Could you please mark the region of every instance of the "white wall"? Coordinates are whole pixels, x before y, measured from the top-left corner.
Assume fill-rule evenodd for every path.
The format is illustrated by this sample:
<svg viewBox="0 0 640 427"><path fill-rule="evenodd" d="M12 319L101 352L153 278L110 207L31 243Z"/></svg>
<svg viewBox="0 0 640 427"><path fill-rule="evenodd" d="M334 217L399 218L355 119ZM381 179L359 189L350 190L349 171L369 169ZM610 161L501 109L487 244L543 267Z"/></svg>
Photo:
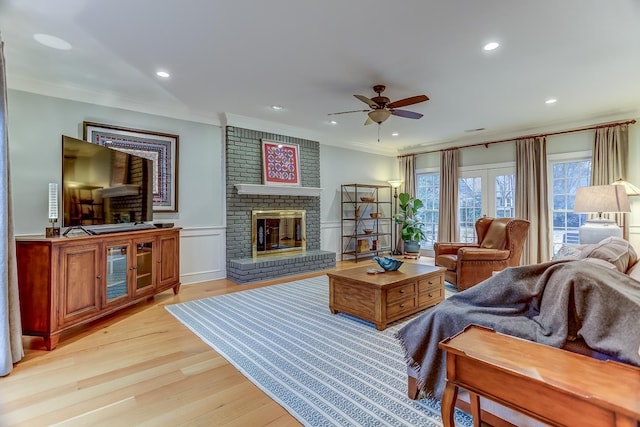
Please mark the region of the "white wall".
<svg viewBox="0 0 640 427"><path fill-rule="evenodd" d="M364 184L387 185L389 180L398 178L398 162L396 157L391 157L356 151L320 144L320 176L322 192L321 197L321 249L335 252L339 260L342 250L340 246L342 240L340 236L341 202L341 184Z"/></svg>
<svg viewBox="0 0 640 427"><path fill-rule="evenodd" d="M224 250L220 251L220 244L224 242L224 202L222 134L220 127L211 125L179 120L33 94L20 91L8 90L8 123L15 230L17 235L42 235L47 224L47 183L56 182L61 186L61 134L82 139L82 121L90 121L138 129L157 131L179 135L178 194L178 213L154 214L154 220L165 220L183 228L181 242L181 274L183 283L188 283L225 277Z"/></svg>

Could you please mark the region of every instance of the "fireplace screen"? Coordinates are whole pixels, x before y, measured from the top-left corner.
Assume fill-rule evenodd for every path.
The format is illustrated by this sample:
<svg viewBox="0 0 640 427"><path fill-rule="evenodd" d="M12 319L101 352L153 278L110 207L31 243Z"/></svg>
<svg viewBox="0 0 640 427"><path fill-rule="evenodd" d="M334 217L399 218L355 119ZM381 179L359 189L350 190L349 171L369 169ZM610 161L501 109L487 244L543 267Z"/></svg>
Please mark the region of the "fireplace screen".
<svg viewBox="0 0 640 427"><path fill-rule="evenodd" d="M252 212L252 249L253 257L265 255L272 255L280 253L297 252L302 252L306 250L305 210L268 210L262 211L256 210Z"/></svg>

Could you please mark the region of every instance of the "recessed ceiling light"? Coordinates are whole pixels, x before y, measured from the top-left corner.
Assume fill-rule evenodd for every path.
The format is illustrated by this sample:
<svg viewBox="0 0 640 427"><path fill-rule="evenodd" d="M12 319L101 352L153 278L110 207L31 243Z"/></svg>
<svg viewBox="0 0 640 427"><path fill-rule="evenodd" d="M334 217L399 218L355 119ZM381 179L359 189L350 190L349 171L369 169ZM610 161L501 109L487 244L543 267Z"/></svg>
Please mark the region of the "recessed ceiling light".
<svg viewBox="0 0 640 427"><path fill-rule="evenodd" d="M56 49L61 50L69 50L72 48L71 44L64 40L60 38L50 35L37 33L33 35L33 38L39 43L45 46Z"/></svg>
<svg viewBox="0 0 640 427"><path fill-rule="evenodd" d="M398 132L394 132L390 135L394 136L394 137L399 135L399 133Z"/></svg>
<svg viewBox="0 0 640 427"><path fill-rule="evenodd" d="M490 51L495 49L499 47L500 45L499 43L495 42L492 42L485 44L483 48L486 51Z"/></svg>
<svg viewBox="0 0 640 427"><path fill-rule="evenodd" d="M332 121L329 121L329 124L333 125L337 125L338 122L334 120L330 120Z"/></svg>
<svg viewBox="0 0 640 427"><path fill-rule="evenodd" d="M164 71L158 71L157 70L156 75L162 78L169 78L170 76L170 74L168 72Z"/></svg>
<svg viewBox="0 0 640 427"><path fill-rule="evenodd" d="M557 101L558 100L554 98L550 98L545 101L546 104L555 104Z"/></svg>
<svg viewBox="0 0 640 427"><path fill-rule="evenodd" d="M283 108L282 106L278 105L273 105L270 107L274 110L282 110Z"/></svg>

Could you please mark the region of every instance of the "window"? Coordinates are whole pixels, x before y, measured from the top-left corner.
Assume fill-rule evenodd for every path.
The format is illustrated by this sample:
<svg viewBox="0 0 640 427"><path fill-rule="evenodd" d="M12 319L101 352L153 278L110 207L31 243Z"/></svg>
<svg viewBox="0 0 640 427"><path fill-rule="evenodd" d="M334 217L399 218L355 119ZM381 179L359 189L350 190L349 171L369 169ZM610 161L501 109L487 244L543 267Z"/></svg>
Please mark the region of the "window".
<svg viewBox="0 0 640 427"><path fill-rule="evenodd" d="M551 202L553 235L553 254L555 255L561 246L565 243L579 243L579 236L578 229L587 220L587 215L573 213L576 188L590 185L591 165L590 158L575 159L559 159L550 161L551 177Z"/></svg>
<svg viewBox="0 0 640 427"><path fill-rule="evenodd" d="M495 187L495 217L502 217L500 218L508 217L510 218L515 217L515 176L512 172L511 174L496 174L494 183Z"/></svg>
<svg viewBox="0 0 640 427"><path fill-rule="evenodd" d="M515 217L515 175L513 166L493 165L482 169L472 168L463 169L460 174L459 182L458 207L458 214L460 241L464 242L473 243L477 241L477 237L475 229L475 221L484 215L491 217Z"/></svg>
<svg viewBox="0 0 640 427"><path fill-rule="evenodd" d="M458 214L460 241L467 242L474 242L478 239L475 234L475 221L483 215L498 217L511 217L515 215L514 209L515 183L514 166L501 164L496 166L462 170L458 185ZM429 253L433 248L434 243L438 241L438 232L440 184L440 176L439 171L432 169L416 173L416 196L424 202L424 207L420 214L425 227L426 240L421 243L422 248Z"/></svg>
<svg viewBox="0 0 640 427"><path fill-rule="evenodd" d="M432 250L434 244L437 240L439 207L440 183L440 176L439 172L430 172L428 173L418 173L416 176L416 190L417 198L421 199L424 203L424 207L420 213L421 219L425 225L424 229L426 237L425 241L421 242L422 249Z"/></svg>
<svg viewBox="0 0 640 427"><path fill-rule="evenodd" d="M482 176L472 176L468 177L459 178L458 182L459 186L458 191L458 214L459 234L461 242L476 242L475 221L482 216L483 207L482 204L483 199L482 194Z"/></svg>

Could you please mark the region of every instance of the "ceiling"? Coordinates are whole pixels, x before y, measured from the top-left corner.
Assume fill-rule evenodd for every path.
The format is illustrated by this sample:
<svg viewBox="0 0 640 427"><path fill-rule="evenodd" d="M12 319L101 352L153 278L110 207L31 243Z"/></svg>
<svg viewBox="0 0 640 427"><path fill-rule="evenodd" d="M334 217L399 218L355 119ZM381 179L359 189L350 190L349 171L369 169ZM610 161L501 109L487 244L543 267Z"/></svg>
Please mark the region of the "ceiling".
<svg viewBox="0 0 640 427"><path fill-rule="evenodd" d="M640 0L441 1L437 0L329 0L310 2L295 0L179 0L0 0L0 32L4 41L8 88L214 124L245 124L261 129L282 129L282 133L354 149L392 155L560 129L582 123L587 124L637 117L640 109ZM381 125L364 126L366 112L331 116L327 113L369 108L352 95L376 96L371 87L376 84L387 85L384 94L392 101L424 93L430 101L402 108L425 115L418 120L392 116ZM71 50L56 50L37 43L32 36L37 33L52 35L71 43ZM497 50L483 51L483 46L492 40L501 43ZM161 68L171 73L165 80L154 75ZM554 105L544 103L549 97L558 99ZM279 112L270 108L271 104L284 107Z"/></svg>

